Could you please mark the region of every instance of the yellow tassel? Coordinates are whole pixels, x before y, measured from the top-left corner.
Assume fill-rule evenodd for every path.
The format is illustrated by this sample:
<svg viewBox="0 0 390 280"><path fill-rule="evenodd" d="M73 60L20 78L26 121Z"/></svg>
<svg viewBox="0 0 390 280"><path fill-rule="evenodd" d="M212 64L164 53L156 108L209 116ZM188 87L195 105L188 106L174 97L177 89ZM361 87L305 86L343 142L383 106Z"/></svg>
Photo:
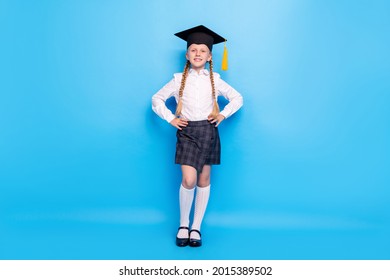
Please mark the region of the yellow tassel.
<svg viewBox="0 0 390 280"><path fill-rule="evenodd" d="M227 69L228 71L228 51L226 45L226 41L225 41L223 54L222 65L222 70L226 71Z"/></svg>

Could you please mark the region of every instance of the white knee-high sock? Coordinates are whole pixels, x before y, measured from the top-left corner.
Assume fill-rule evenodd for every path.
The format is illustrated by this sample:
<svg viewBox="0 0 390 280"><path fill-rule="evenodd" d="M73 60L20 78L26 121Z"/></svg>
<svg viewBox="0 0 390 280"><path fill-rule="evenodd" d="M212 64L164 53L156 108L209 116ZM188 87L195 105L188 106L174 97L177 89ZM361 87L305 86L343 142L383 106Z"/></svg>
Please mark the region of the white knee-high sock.
<svg viewBox="0 0 390 280"><path fill-rule="evenodd" d="M184 185L181 185L179 191L179 195L180 217L180 226L189 227L189 217L194 197L194 192L195 188L191 189L187 189L182 186ZM178 238L188 238L188 230L180 229L177 235Z"/></svg>
<svg viewBox="0 0 390 280"><path fill-rule="evenodd" d="M209 198L210 192L210 184L209 186L201 188L202 187L197 187L196 193L195 204L194 218L193 223L191 229L196 229L200 231L201 225L207 206ZM200 237L198 233L194 232L191 234L191 238L200 239Z"/></svg>

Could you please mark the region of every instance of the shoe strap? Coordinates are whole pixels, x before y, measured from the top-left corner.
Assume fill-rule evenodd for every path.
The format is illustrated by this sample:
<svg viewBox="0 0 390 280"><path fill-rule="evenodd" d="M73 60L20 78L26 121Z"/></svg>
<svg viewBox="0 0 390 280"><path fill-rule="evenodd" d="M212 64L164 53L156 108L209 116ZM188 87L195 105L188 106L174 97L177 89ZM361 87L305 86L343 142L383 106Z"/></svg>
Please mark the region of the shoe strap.
<svg viewBox="0 0 390 280"><path fill-rule="evenodd" d="M189 232L189 233L191 236L191 232L196 232L200 235L198 236L201 236L201 232L199 230L195 229L191 229Z"/></svg>
<svg viewBox="0 0 390 280"><path fill-rule="evenodd" d="M189 227L183 226L181 226L177 229L181 230L179 229L185 229L189 230Z"/></svg>

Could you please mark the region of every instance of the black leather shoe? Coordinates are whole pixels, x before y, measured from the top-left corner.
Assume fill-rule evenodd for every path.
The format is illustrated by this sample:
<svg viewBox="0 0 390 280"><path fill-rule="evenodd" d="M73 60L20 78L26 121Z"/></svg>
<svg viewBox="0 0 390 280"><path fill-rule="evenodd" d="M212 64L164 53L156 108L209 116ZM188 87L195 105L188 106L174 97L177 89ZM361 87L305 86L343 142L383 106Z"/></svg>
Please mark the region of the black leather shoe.
<svg viewBox="0 0 390 280"><path fill-rule="evenodd" d="M178 238L176 235L176 245L180 247L184 247L188 245L189 243L189 237L187 238ZM185 229L189 230L189 228L187 227L179 227L178 231L180 231L180 229Z"/></svg>
<svg viewBox="0 0 390 280"><path fill-rule="evenodd" d="M201 239L197 239L189 238L189 246L192 247L200 247L202 245L202 241ZM191 232L197 232L201 238L201 234L199 230L193 229L189 231L189 235L191 236Z"/></svg>

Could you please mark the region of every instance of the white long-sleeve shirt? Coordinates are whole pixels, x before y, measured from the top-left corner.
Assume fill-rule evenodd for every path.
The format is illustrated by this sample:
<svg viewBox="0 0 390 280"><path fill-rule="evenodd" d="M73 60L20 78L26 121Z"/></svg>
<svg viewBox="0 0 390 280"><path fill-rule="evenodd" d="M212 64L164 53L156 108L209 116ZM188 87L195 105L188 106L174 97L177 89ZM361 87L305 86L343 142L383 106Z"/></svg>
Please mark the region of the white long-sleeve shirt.
<svg viewBox="0 0 390 280"><path fill-rule="evenodd" d="M185 120L194 121L206 120L211 112L213 104L211 83L208 70L204 69L199 72L190 69L188 74L182 98L183 105L181 115ZM152 109L156 114L169 123L176 117L165 105L166 100L173 96L178 103L179 95L179 90L181 85L182 73L176 73L171 81L169 82L152 97ZM216 97L221 96L225 97L229 102L220 113L226 118L230 117L233 114L243 105L243 98L237 91L221 79L219 74L214 72L214 82L216 93Z"/></svg>

